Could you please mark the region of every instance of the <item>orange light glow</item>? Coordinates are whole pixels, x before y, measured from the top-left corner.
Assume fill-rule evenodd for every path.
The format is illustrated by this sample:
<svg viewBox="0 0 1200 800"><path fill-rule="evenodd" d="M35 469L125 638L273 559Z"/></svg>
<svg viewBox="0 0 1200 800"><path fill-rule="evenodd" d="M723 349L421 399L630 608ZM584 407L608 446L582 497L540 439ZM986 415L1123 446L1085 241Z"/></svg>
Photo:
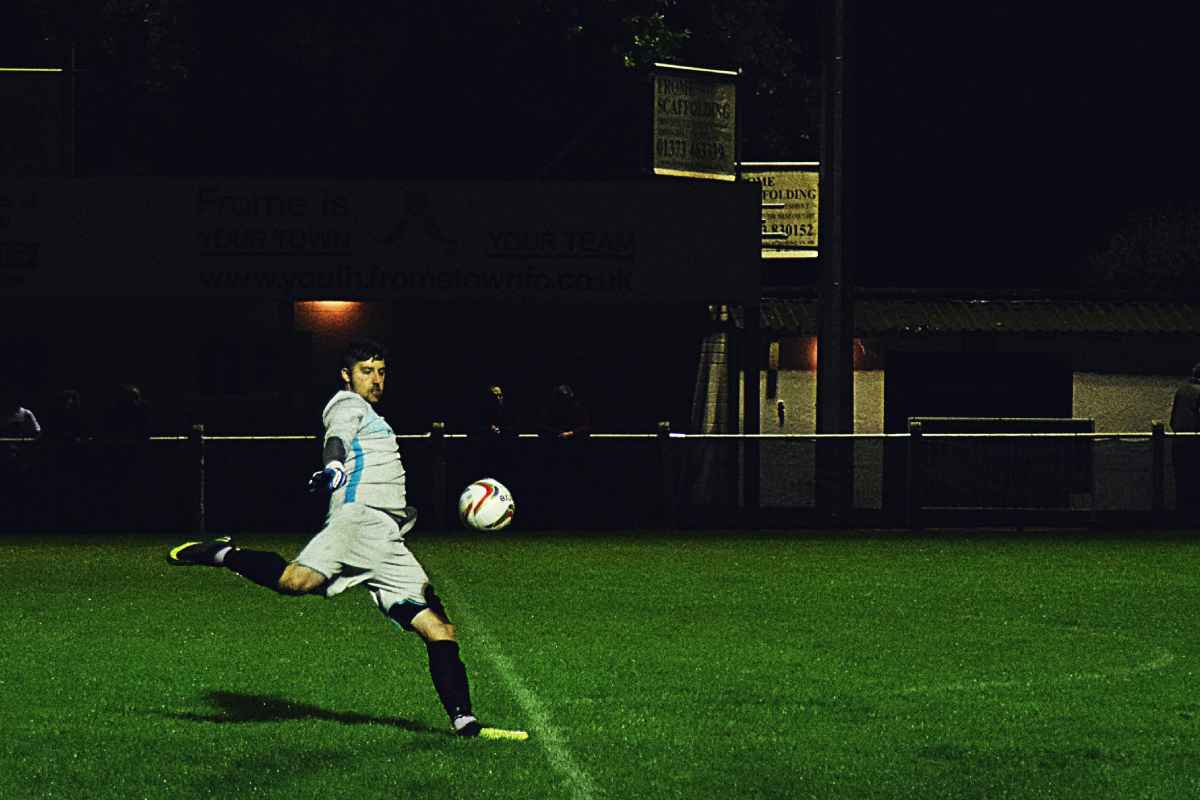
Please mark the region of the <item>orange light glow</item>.
<svg viewBox="0 0 1200 800"><path fill-rule="evenodd" d="M357 326L365 319L365 303L356 301L297 301L294 308L295 321L297 329L320 333L338 333Z"/></svg>
<svg viewBox="0 0 1200 800"><path fill-rule="evenodd" d="M799 356L801 360L801 369L813 371L818 370L819 356L819 337L799 337L800 343ZM870 364L870 355L867 349L866 344L862 338L854 337L852 345L853 370L859 371L872 368Z"/></svg>
<svg viewBox="0 0 1200 800"><path fill-rule="evenodd" d="M317 313L344 313L351 309L361 305L358 301L304 301L299 304L312 306Z"/></svg>

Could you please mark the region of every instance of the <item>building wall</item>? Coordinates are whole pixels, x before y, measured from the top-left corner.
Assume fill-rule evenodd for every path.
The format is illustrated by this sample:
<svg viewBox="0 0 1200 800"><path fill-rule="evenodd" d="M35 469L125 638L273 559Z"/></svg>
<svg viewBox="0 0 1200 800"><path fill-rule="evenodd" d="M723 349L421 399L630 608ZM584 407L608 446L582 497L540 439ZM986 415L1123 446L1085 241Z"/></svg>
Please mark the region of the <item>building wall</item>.
<svg viewBox="0 0 1200 800"><path fill-rule="evenodd" d="M1094 419L1097 433L1150 433L1154 421L1168 419L1170 401L1181 380L1180 376L1076 372L1073 381L1073 417ZM1096 447L1096 507L1126 510L1149 507L1149 441L1132 439L1100 442ZM808 507L814 503L813 444L803 440L769 440L762 442L760 477L762 504L767 507ZM815 432L816 372L805 370L781 370L778 377L778 398L766 398L766 375L762 379L762 433L810 434ZM855 475L855 508L880 509L884 501L883 472L885 441L881 436L854 443ZM854 372L855 433L880 434L884 431L884 370ZM784 422L780 425L776 405L781 398L785 406ZM1174 485L1169 475L1168 497L1174 497Z"/></svg>
<svg viewBox="0 0 1200 800"><path fill-rule="evenodd" d="M1173 393L1184 378L1177 375L1146 375L1075 372L1073 383L1073 417L1095 419L1097 432L1150 432L1153 420L1167 420ZM765 373L760 377L762 433L815 433L817 376L815 372L804 370L780 370L778 380L778 398L767 398L767 379ZM882 433L884 429L884 370L854 372L855 431L859 433ZM780 426L777 411L777 400L783 400L785 408L784 423Z"/></svg>

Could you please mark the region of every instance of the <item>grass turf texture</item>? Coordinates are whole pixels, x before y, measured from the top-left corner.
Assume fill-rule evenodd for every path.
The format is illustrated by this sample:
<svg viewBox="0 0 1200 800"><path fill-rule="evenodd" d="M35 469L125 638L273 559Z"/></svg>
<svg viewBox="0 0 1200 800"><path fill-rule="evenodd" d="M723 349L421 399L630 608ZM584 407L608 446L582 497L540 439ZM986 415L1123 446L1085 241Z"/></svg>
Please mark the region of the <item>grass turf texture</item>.
<svg viewBox="0 0 1200 800"><path fill-rule="evenodd" d="M222 570L168 567L163 556L176 537L0 538L5 583L0 618L4 655L0 683L0 798L356 797L621 798L1154 798L1196 796L1200 787L1200 704L1195 689L1200 640L1200 543L1183 538L926 536L510 536L425 534L410 537L458 624L478 710L487 723L529 730L528 742L475 742L452 737L428 679L424 649L416 638L392 628L360 588L333 600L278 597ZM242 544L293 554L304 539L245 535Z"/></svg>

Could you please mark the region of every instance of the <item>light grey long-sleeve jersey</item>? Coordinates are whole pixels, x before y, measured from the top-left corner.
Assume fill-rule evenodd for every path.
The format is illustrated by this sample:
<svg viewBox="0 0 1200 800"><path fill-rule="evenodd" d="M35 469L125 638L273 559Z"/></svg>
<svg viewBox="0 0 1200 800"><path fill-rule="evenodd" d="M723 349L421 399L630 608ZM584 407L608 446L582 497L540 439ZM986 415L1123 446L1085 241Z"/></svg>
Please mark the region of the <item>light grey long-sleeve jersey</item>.
<svg viewBox="0 0 1200 800"><path fill-rule="evenodd" d="M336 437L346 446L345 467L348 479L346 484L331 494L329 510L330 514L346 503L360 503L402 517L406 503L405 473L394 432L384 418L377 413L369 402L352 391L342 390L333 395L323 411L324 443Z"/></svg>

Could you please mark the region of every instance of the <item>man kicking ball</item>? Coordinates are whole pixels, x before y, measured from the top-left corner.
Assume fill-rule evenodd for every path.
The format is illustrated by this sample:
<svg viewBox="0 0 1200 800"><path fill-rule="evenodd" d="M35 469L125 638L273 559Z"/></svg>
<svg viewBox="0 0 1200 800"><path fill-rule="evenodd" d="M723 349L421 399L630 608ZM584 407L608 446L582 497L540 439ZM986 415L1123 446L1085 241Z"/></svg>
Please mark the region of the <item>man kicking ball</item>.
<svg viewBox="0 0 1200 800"><path fill-rule="evenodd" d="M324 407L323 469L312 474L308 484L309 491L329 491L330 499L325 525L290 563L276 553L241 548L228 536L182 544L169 551L168 560L172 565L225 567L259 585L285 595L318 594L328 598L363 583L382 612L397 625L420 636L426 644L432 682L458 736L523 739L526 733L482 727L472 712L467 673L459 654L455 628L420 563L405 545L404 537L416 524L416 509L406 505L405 474L393 430L372 406L382 398L386 376L386 347L370 339L351 342L343 357L340 375L343 386Z"/></svg>

